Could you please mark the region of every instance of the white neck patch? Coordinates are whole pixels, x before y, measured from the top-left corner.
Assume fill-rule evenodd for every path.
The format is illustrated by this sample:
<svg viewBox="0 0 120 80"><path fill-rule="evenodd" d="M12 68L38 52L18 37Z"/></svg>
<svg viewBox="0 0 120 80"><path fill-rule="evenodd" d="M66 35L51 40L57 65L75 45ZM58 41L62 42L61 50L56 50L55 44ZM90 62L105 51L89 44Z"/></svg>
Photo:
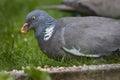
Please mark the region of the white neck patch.
<svg viewBox="0 0 120 80"><path fill-rule="evenodd" d="M45 30L44 40L46 41L49 40L53 33L55 25L52 25L47 28Z"/></svg>

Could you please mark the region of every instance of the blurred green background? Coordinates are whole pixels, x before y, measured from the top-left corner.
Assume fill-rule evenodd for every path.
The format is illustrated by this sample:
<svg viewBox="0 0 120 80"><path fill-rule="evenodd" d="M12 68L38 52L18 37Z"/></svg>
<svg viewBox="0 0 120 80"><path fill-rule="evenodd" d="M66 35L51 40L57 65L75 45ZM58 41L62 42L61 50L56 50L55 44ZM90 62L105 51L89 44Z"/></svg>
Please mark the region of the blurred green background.
<svg viewBox="0 0 120 80"><path fill-rule="evenodd" d="M0 70L8 70L17 69L21 69L22 66L27 66L31 65L38 66L42 66L42 67L46 66L50 67L51 66L71 66L76 65L93 64L98 64L97 62L93 60L89 60L81 58L81 61L69 61L63 62L65 61L58 62L54 60L48 58L43 54L42 53L39 48L36 40L34 36L33 31L30 31L29 34L25 35L21 34L20 31L21 26L24 24L26 16L30 11L35 9L39 9L44 6L54 5L59 4L63 1L61 0L0 0ZM72 15L69 13L58 11L50 10L46 10L49 14L55 18L59 18L64 17ZM110 61L109 63L111 63Z"/></svg>

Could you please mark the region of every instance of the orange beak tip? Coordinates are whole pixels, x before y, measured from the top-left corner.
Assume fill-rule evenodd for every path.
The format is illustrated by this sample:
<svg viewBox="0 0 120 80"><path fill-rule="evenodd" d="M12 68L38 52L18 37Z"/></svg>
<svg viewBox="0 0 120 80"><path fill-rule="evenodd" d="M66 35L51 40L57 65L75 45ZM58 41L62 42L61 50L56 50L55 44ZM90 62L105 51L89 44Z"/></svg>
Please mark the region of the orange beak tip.
<svg viewBox="0 0 120 80"><path fill-rule="evenodd" d="M23 34L27 34L27 31L22 27L20 30L21 33Z"/></svg>
<svg viewBox="0 0 120 80"><path fill-rule="evenodd" d="M27 34L28 32L29 27L29 23L25 23L20 30L21 33L23 34Z"/></svg>

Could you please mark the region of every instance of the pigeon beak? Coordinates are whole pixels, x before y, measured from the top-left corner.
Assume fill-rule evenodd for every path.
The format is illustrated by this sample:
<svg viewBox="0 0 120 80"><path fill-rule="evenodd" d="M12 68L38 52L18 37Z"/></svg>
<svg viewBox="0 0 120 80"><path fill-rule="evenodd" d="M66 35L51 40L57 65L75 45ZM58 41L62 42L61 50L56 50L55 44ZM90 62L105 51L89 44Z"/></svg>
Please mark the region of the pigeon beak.
<svg viewBox="0 0 120 80"><path fill-rule="evenodd" d="M20 33L27 34L28 33L30 24L29 23L25 23L22 27L20 31L22 32Z"/></svg>

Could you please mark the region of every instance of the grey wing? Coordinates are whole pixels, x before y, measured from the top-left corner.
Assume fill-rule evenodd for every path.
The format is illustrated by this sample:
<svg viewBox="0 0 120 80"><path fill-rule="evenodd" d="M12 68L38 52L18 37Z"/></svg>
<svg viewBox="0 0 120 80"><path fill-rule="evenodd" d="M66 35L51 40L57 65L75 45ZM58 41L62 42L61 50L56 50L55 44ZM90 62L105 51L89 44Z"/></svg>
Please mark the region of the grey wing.
<svg viewBox="0 0 120 80"><path fill-rule="evenodd" d="M100 57L100 55L98 54L93 54L89 53L89 50L91 50L91 44L88 44L88 40L91 41L88 39L86 39L90 37L87 37L87 33L85 33L84 28L82 31L82 27L80 30L79 27L74 27L72 30L72 27L68 26L70 27L64 27L61 32L61 39L63 46L62 47L64 51L73 55L79 56L94 57Z"/></svg>
<svg viewBox="0 0 120 80"><path fill-rule="evenodd" d="M117 21L109 20L109 19L104 21L104 18L101 22L101 20L96 20L92 19L94 20L88 18L88 20L87 18L85 23L84 20L79 21L78 23L74 22L68 24L64 27L61 30L61 38L62 46L63 50L71 54L78 56L97 57L100 57L102 55L107 55L113 51L119 48L120 48L120 23Z"/></svg>

